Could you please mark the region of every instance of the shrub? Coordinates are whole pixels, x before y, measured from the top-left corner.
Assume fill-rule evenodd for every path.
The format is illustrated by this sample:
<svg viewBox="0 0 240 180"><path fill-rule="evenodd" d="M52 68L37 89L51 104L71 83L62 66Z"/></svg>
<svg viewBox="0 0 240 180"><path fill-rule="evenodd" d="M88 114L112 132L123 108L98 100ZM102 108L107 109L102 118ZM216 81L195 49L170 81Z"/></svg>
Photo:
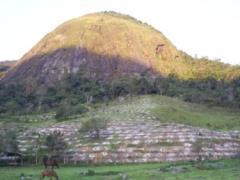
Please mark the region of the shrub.
<svg viewBox="0 0 240 180"><path fill-rule="evenodd" d="M6 130L1 134L0 135L0 152L18 152L18 148L17 133L15 130L11 129L10 130Z"/></svg>
<svg viewBox="0 0 240 180"><path fill-rule="evenodd" d="M82 125L79 131L80 132L86 133L90 133L90 136L93 138L99 138L100 136L100 130L106 128L107 124L107 120L99 117L93 117L89 119L83 122L82 121Z"/></svg>
<svg viewBox="0 0 240 180"><path fill-rule="evenodd" d="M48 152L52 153L56 155L61 152L64 151L67 146L66 142L64 141L63 134L59 131L55 131L53 132L47 136L45 140L45 144L47 147Z"/></svg>
<svg viewBox="0 0 240 180"><path fill-rule="evenodd" d="M88 110L87 106L83 105L84 104L80 104L74 105L75 106L65 103L61 105L59 105L61 106L57 109L55 117L58 121L65 120L69 118L71 116L77 114L82 114L88 111Z"/></svg>

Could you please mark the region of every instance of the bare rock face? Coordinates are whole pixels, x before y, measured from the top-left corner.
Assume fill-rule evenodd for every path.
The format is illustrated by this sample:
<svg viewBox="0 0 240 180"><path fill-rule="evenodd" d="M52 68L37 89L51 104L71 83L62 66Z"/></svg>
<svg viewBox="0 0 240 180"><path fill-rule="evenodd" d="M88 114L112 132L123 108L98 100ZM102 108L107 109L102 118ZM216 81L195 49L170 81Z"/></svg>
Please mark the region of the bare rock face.
<svg viewBox="0 0 240 180"><path fill-rule="evenodd" d="M154 76L159 75L165 77L169 75L173 75L183 80L196 79L206 79L209 77L217 77L217 79L226 79L231 80L240 76L240 67L230 66L217 62L195 59L183 52L177 50L175 46L160 32L150 26L135 19L129 16L111 12L99 13L91 14L67 21L48 34L28 52L6 73L2 74L0 82L8 83L20 83L33 92L40 89L45 89L54 85L68 75L79 74L95 78L106 79L118 78L123 75L138 75L146 71Z"/></svg>
<svg viewBox="0 0 240 180"><path fill-rule="evenodd" d="M127 16L115 13L98 13L88 15L65 22L53 31L47 35L36 45L4 76L3 81L9 83L19 83L26 84L28 87L51 86L68 74L73 74L81 72L90 76L104 77L109 77L118 76L124 74L136 74L148 71L155 73L163 73L167 70L160 65L160 60L174 60L178 52L176 48L162 34L151 27Z"/></svg>
<svg viewBox="0 0 240 180"><path fill-rule="evenodd" d="M12 67L13 67L16 62L17 61L12 60L8 61L10 60L6 61L0 61L0 80L2 76Z"/></svg>

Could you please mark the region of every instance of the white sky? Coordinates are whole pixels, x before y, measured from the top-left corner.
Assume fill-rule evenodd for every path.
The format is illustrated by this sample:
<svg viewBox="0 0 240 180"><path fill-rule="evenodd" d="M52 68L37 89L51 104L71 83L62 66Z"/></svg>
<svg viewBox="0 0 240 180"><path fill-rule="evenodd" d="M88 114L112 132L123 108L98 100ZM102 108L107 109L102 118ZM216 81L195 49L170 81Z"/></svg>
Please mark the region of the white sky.
<svg viewBox="0 0 240 180"><path fill-rule="evenodd" d="M207 56L214 59L219 57L223 62L240 65L240 50L239 46L240 40L240 0L0 0L0 60L6 60L19 59L25 53L46 34L65 21L69 19L83 15L87 13L109 10L125 13L151 25L162 32L167 38L171 40L176 47L194 56L198 54L198 57Z"/></svg>

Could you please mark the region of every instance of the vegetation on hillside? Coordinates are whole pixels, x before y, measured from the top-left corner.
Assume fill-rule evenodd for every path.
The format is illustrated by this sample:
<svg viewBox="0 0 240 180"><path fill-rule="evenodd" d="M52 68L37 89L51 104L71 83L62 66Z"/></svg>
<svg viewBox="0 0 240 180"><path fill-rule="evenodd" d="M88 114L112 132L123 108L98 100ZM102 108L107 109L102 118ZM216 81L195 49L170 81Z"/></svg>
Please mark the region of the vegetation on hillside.
<svg viewBox="0 0 240 180"><path fill-rule="evenodd" d="M5 114L30 113L35 112L47 112L55 109L57 112L56 118L60 119L66 119L68 115L76 114L80 114L88 111L88 106L97 102L106 102L120 96L133 95L156 94L164 95L172 97L177 97L188 102L201 103L210 106L221 106L239 108L240 106L240 79L231 82L217 81L216 79L210 78L198 81L192 80L187 81L181 80L173 76L166 78L160 77L153 79L149 78L149 74L143 74L139 77L124 77L111 81L106 81L99 79L91 79L82 75L76 74L78 75L69 76L55 87L49 88L45 94L41 95L31 94L27 94L23 86L19 85L0 85L0 114L4 115Z"/></svg>
<svg viewBox="0 0 240 180"><path fill-rule="evenodd" d="M18 152L18 147L17 134L15 130L11 129L6 129L2 132L0 132L0 153L5 152Z"/></svg>
<svg viewBox="0 0 240 180"><path fill-rule="evenodd" d="M191 103L184 102L176 98L171 98L163 96L153 96L152 103L158 104L150 112L161 122L167 122L165 123L171 122L185 124L197 127L202 127L215 130L235 130L233 129L240 130L240 114L238 109L232 109L224 107L219 107L206 105L202 105Z"/></svg>
<svg viewBox="0 0 240 180"><path fill-rule="evenodd" d="M109 101L105 101L105 103L99 101L94 104L87 104L88 111L84 113L68 114L68 112L64 113L64 118L56 119L54 112L28 115L14 115L10 114L1 117L0 126L2 128L7 127L7 124L18 123L18 127L14 129L31 128L42 126L49 126L58 123L68 123L65 121L78 121L85 124L84 130L79 130L82 132L93 132L94 128L102 127L106 124L105 119L108 122L125 119L139 119L139 115L145 117L150 116L155 117L157 121L164 122L172 122L185 124L197 127L202 127L215 130L240 130L240 114L238 108L221 107L212 105L200 104L185 102L177 98L173 98L165 96L153 95L145 95L143 96L139 95L135 96L122 97L123 101L119 102L119 100ZM98 120L100 119L99 124L93 122ZM147 112L151 113L148 115L144 114ZM97 118L92 117L94 113ZM131 113L127 114L128 109ZM71 105L67 107L71 109Z"/></svg>
<svg viewBox="0 0 240 180"><path fill-rule="evenodd" d="M107 120L102 117L92 117L86 120L81 123L81 128L79 130L80 133L87 133L94 139L98 139L100 136L100 131L101 129L105 129L107 126Z"/></svg>
<svg viewBox="0 0 240 180"><path fill-rule="evenodd" d="M79 114L89 111L89 105L99 102L106 102L120 96L132 95L157 94L173 97L177 97L187 102L202 103L209 105L240 108L240 70L238 66L232 66L216 61L211 61L206 57L198 59L192 57L183 52L177 50L164 35L150 26L129 16L113 12L105 12L91 14L65 22L63 24L47 35L30 51L17 64L5 77L10 79L0 83L0 116L12 114L39 112L56 111L56 119L63 120L73 114ZM136 73L133 72L124 76L125 71L121 72L123 68L137 69ZM109 74L107 78L103 78L104 70L108 70L113 74ZM73 69L79 68L77 64L86 63L85 65L73 73ZM129 66L128 61L135 62ZM146 72L140 69L146 67ZM85 72L88 70L93 70L90 72Z"/></svg>
<svg viewBox="0 0 240 180"><path fill-rule="evenodd" d="M63 153L67 146L67 144L64 139L63 136L63 134L59 131L55 131L51 133L52 134L47 135L44 143L47 149L46 148L46 152L48 152L48 154L55 155L59 155L59 156Z"/></svg>

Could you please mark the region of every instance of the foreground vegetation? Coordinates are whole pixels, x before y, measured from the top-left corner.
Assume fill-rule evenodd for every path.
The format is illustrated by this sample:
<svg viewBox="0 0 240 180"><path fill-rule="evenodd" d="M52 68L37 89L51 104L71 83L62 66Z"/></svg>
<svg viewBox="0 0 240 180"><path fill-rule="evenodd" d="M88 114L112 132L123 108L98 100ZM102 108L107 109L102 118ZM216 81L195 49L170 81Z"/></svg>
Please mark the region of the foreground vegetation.
<svg viewBox="0 0 240 180"><path fill-rule="evenodd" d="M238 180L240 175L240 162L239 158L234 160L228 160L214 161L199 163L193 162L195 163L187 162L171 163L149 164L127 165L112 165L90 166L67 166L58 168L56 171L61 179L66 180L73 180L77 179L88 180L108 180L121 179L120 174L126 174L128 177L128 179L137 180L160 180L158 179L167 180L187 180L185 179L198 180ZM34 167L19 167L15 168L9 167L0 167L1 180L7 180L18 179L22 173L27 176L32 176L32 180L38 179L43 167L36 166L38 167L32 166Z"/></svg>

